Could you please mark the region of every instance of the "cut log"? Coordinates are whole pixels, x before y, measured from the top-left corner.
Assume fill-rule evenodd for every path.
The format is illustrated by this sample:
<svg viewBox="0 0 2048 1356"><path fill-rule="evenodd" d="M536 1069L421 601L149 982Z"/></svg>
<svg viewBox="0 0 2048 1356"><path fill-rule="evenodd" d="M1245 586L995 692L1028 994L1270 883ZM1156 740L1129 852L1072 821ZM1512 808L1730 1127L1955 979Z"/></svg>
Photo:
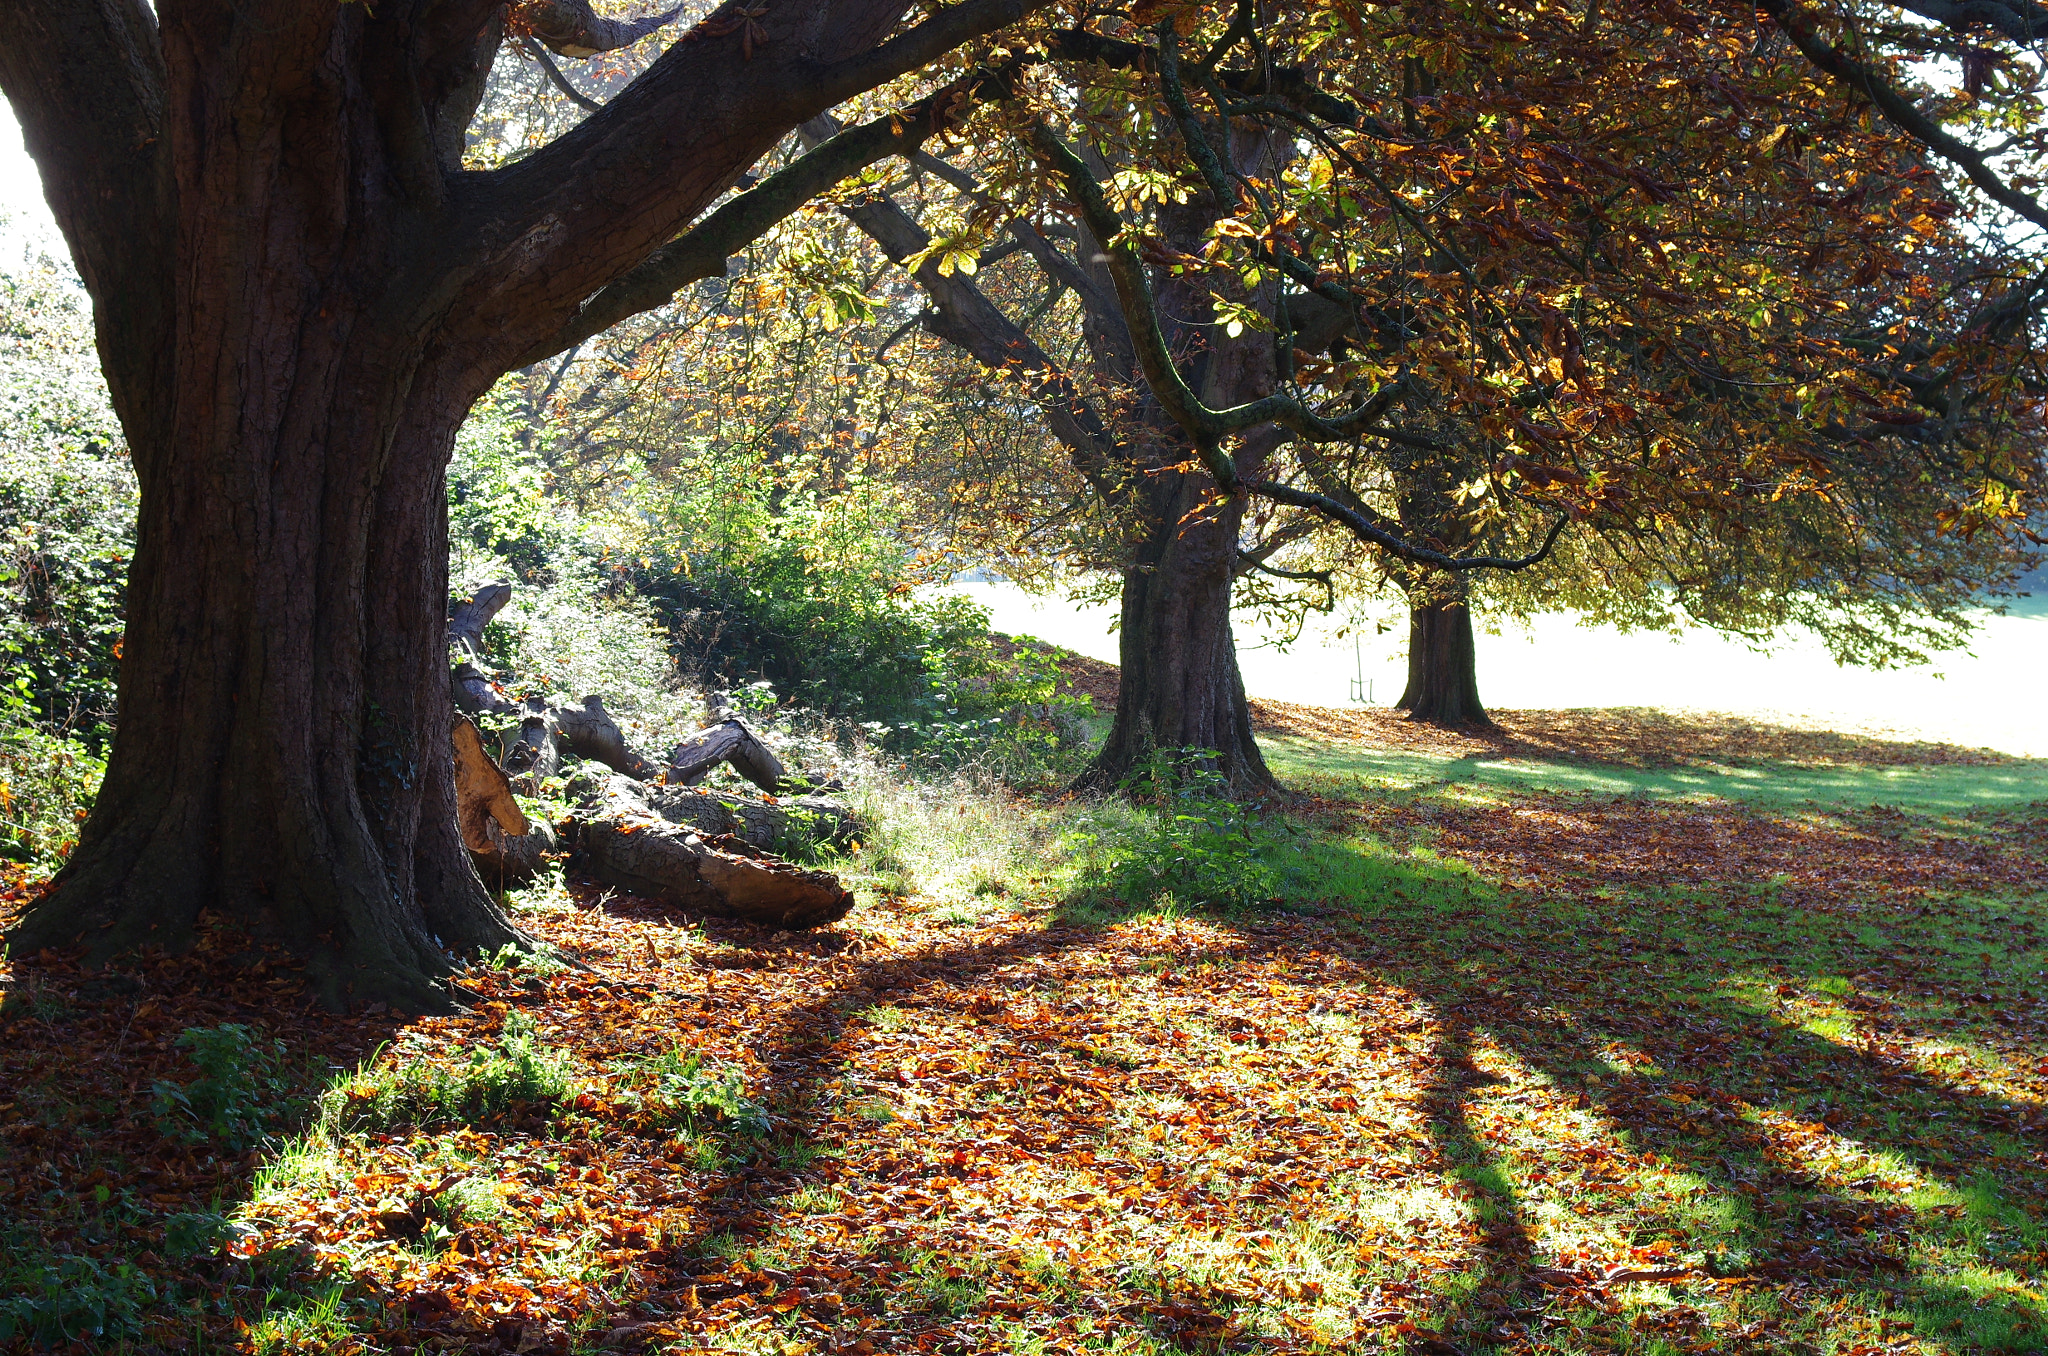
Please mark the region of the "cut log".
<svg viewBox="0 0 2048 1356"><path fill-rule="evenodd" d="M479 659L483 652L482 634L485 627L509 602L513 593L512 585L503 581L481 586L472 597L456 604L448 622L448 642L450 649L471 660Z"/></svg>
<svg viewBox="0 0 2048 1356"><path fill-rule="evenodd" d="M554 828L544 821L531 820L528 834L517 836L505 836L493 820L484 826L491 845L483 850L471 850L470 857L486 886L494 892L500 892L530 883L544 873L551 863L569 855Z"/></svg>
<svg viewBox="0 0 2048 1356"><path fill-rule="evenodd" d="M779 790L787 776L786 769L760 739L738 718L729 718L692 736L677 746L670 756L665 780L672 785L691 786L699 783L709 771L721 762L728 762L745 777L772 795Z"/></svg>
<svg viewBox="0 0 2048 1356"><path fill-rule="evenodd" d="M555 710L539 698L528 698L523 704L524 712L518 737L501 762L505 771L530 794L538 794L541 782L559 771L561 762Z"/></svg>
<svg viewBox="0 0 2048 1356"><path fill-rule="evenodd" d="M497 582L481 586L471 598L453 603L448 624L448 644L457 661L453 673L453 695L458 708L471 715L519 715L521 732L503 759L508 772L527 778L530 790L558 769L562 752L601 763L636 780L653 781L664 776L660 766L627 744L623 731L605 709L600 695L586 695L579 706L553 706L534 698L516 704L502 694L482 666L484 629L514 596L511 583ZM780 789L787 775L779 759L737 718L724 720L681 743L670 756L666 781L693 785L720 762L730 762L738 772L772 794Z"/></svg>
<svg viewBox="0 0 2048 1356"><path fill-rule="evenodd" d="M781 929L811 928L837 920L850 911L854 899L831 873L804 870L783 862L731 833L708 836L693 826L672 823L654 811L635 784L623 778L611 778L594 810L579 829L581 867L594 878L634 893L662 898L690 911L744 920Z"/></svg>
<svg viewBox="0 0 2048 1356"><path fill-rule="evenodd" d="M462 840L484 883L497 892L529 881L540 873L559 846L550 825L529 821L514 797L507 775L490 758L478 731L468 719L457 717L453 731L457 793L457 821Z"/></svg>
<svg viewBox="0 0 2048 1356"><path fill-rule="evenodd" d="M459 658L453 673L453 695L456 706L472 715L481 713L504 714L516 711L520 708L500 693L479 664L483 651L482 636L485 626L511 599L513 591L511 584L500 582L483 586L470 598L455 605L448 624L448 645Z"/></svg>
<svg viewBox="0 0 2048 1356"><path fill-rule="evenodd" d="M514 797L507 776L485 751L480 733L467 718L457 716L453 728L458 824L464 843L473 852L484 850L491 843L484 825L491 821L507 836L525 835L529 823Z"/></svg>
<svg viewBox="0 0 2048 1356"><path fill-rule="evenodd" d="M826 845L845 850L860 839L863 830L857 815L843 802L824 796L806 796L784 799L774 803L685 787L670 786L649 789L645 802L669 822L693 826L708 835L731 834L759 848L786 853L808 846Z"/></svg>
<svg viewBox="0 0 2048 1356"><path fill-rule="evenodd" d="M600 762L636 780L651 781L660 775L659 766L628 746L623 733L606 711L599 695L587 695L580 708L565 706L553 708L555 738L562 747L579 757Z"/></svg>

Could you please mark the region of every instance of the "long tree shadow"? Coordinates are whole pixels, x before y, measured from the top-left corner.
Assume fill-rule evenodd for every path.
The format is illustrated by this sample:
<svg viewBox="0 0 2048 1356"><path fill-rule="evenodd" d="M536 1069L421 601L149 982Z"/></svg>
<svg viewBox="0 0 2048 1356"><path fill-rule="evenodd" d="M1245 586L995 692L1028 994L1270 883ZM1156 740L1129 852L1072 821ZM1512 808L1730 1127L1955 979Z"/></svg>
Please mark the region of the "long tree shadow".
<svg viewBox="0 0 2048 1356"><path fill-rule="evenodd" d="M1412 1310L1407 1345L1442 1350L1529 1346L1545 1319L1615 1312L1614 1278L1587 1262L1549 1256L1520 1162L1473 1120L1497 1081L1473 1057L1482 1042L1581 1106L1634 1155L1655 1157L1738 1206L1748 1222L1721 1252L1680 1269L1719 1281L1873 1294L1938 1324L1960 1298L1979 1308L1975 1331L2017 1352L2040 1340L2038 1304L2021 1296L1960 1290L1915 1254L1916 1220L1885 1183L1844 1181L1834 1165L1851 1137L1922 1182L1959 1192L1977 1189L1970 1151L2044 1129L2038 1110L1924 1071L1909 1077L1879 1043L1857 1049L1724 996L1670 955L1671 911L1610 906L1601 925L1659 963L1623 970L1586 941L1584 909L1540 894L1448 885L1442 862L1381 862L1368 898L1326 903L1308 928L1256 914L1203 917L1216 941L1177 967L1252 965L1312 944L1345 957L1352 987L1398 989L1430 1009L1436 1028L1419 1109L1476 1222L1461 1283L1432 1308ZM692 1188L693 1214L609 1282L612 1345L641 1344L724 1305L828 1348L968 1350L1013 1308L977 1312L969 1281L1022 1261L1014 1247L929 1224L858 1239L811 1229L800 1263L763 1263L757 1254L799 1218L798 1197L818 1184L803 1141L827 1121L829 1091L849 1079L884 1079L871 1011L881 1004L928 1010L947 1023L988 1028L991 1068L1044 1101L1083 1100L1059 1126L1060 1150L1104 1150L1106 1105L1143 1084L1066 1027L1022 1016L1020 992L1089 951L1094 974L1150 976L1112 933L1146 914L1116 909L898 954L862 955L848 935L773 936L619 897L603 906L622 923L697 928L731 946L699 967L805 965L818 979L777 990L749 1039L767 1072L766 1099L791 1130L743 1152ZM1148 1332L1158 1352L1310 1346L1327 1338L1249 1333L1258 1305L1170 1257L1113 1274L1069 1264L1060 1225L1045 1225L1052 1264L1033 1278L1032 1304ZM976 1155L1023 1168L1055 1146L968 1143L966 1127L928 1123L875 1190L913 1198L973 1175ZM528 1328L447 1325L452 1305L412 1309L414 1323L387 1336L509 1351L534 1349ZM2007 1199L2048 1195L2042 1163L2001 1151Z"/></svg>
<svg viewBox="0 0 2048 1356"><path fill-rule="evenodd" d="M1960 1085L1934 1070L1910 1067L1895 1045L1871 1032L1861 1046L1829 1038L1785 1016L1754 1010L1716 988L1697 960L1677 961L1661 915L1630 920L1622 907L1602 911L1602 928L1629 933L1638 953L1666 958L1654 970L1572 955L1572 939L1586 936L1585 912L1532 902L1526 894L1477 900L1451 920L1442 912L1382 907L1347 953L1443 1013L1447 1061L1464 1052L1469 1030L1481 1030L1530 1071L1591 1109L1636 1153L1655 1157L1740 1202L1751 1226L1727 1255L1706 1258L1706 1269L1766 1285L1833 1284L1877 1293L1920 1319L1923 1332L1968 1327L1964 1344L1992 1350L2035 1351L2048 1335L2039 1298L1928 1273L1918 1245L1931 1231L1953 1245L1959 1233L1936 1207L1931 1221L1905 1199L1917 1188L1943 1188L1946 1199L1998 1197L2039 1225L2048 1193L2048 1164L2026 1148L2048 1134L2041 1106ZM1472 1298L1444 1322L1470 1340L1510 1317L1527 1286L1501 1299ZM1606 1302L1596 1278L1540 1268L1546 1287ZM1483 1152L1459 1116L1434 1118L1453 1157ZM1511 1273L1526 1268L1526 1255L1488 1241L1489 1266ZM1456 965L1477 955L1494 973L1489 983L1456 974ZM1464 941L1445 944L1446 922L1455 922ZM1511 1188L1490 1192L1497 1205L1511 1200ZM1616 1044L1628 1060L1615 1072Z"/></svg>
<svg viewBox="0 0 2048 1356"><path fill-rule="evenodd" d="M1693 976L1621 977L1573 967L1563 946L1583 920L1526 900L1494 898L1468 904L1462 941L1446 934L1441 908L1382 907L1342 945L1347 956L1436 1010L1442 1025L1424 1108L1434 1136L1464 1182L1479 1225L1472 1273L1430 1327L1414 1328L1410 1345L1463 1349L1525 1337L1533 1320L1578 1306L1615 1311L1606 1274L1547 1262L1520 1200L1514 1165L1475 1132L1467 1107L1494 1080L1472 1064L1471 1043L1478 1032L1594 1113L1630 1151L1655 1158L1740 1203L1751 1221L1746 1237L1691 1272L1764 1285L1834 1285L1875 1292L1937 1324L1962 1300L1981 1311L1975 1327L2016 1352L2039 1340L2039 1306L2025 1298L1969 1293L1916 1269L1911 1209L1887 1198L1881 1183L1833 1181L1771 1125L1775 1118L1867 1153L1888 1154L1929 1183L1974 1190L1980 1165L1955 1152L1957 1132L2008 1137L2044 1129L2039 1111L1923 1073L1909 1077L1877 1047L1858 1049L1712 996ZM949 1004L973 1010L961 996L996 974L1094 946L1123 919L1098 913L1092 922L861 963L828 989L786 1009L768 1034L775 1102L794 1113L846 1068L840 1047L852 1015L873 1004L950 991ZM704 1275L706 1236L756 1233L798 1176L759 1172L737 1175L697 1236L672 1241L669 1284L650 1284L636 1298L655 1313ZM1190 1291L1134 1308L1153 1329L1202 1347L1224 1340L1238 1296ZM1485 985L1456 974L1457 963L1475 954L1500 968L1496 943L1471 944L1471 923L1506 920L1498 935L1536 940L1531 968ZM2007 1196L2048 1194L2040 1165L2006 1157ZM1238 959L1271 954L1267 930L1225 918L1211 921L1236 934ZM1636 1051L1641 1066L1614 1072L1615 1040ZM1934 1121L1951 1127L1944 1140L1913 1131ZM1512 992L1535 986L1541 1003ZM1412 874L1418 893L1429 871Z"/></svg>

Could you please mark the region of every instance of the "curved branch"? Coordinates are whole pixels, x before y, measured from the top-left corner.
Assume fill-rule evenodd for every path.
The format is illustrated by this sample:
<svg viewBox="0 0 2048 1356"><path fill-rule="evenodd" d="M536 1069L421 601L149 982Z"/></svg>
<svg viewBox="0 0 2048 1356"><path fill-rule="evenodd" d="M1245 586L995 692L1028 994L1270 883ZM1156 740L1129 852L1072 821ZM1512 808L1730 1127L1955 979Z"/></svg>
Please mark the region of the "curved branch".
<svg viewBox="0 0 2048 1356"><path fill-rule="evenodd" d="M682 12L682 4L632 20L609 19L596 15L586 0L521 0L511 6L508 17L512 32L535 39L560 56L583 58L629 46L672 22Z"/></svg>
<svg viewBox="0 0 2048 1356"><path fill-rule="evenodd" d="M599 112L603 106L600 102L582 93L570 83L543 46L534 46L529 49L550 81L565 95L575 103L589 112Z"/></svg>
<svg viewBox="0 0 2048 1356"><path fill-rule="evenodd" d="M632 315L666 304L683 286L726 273L726 261L823 192L880 160L910 153L945 126L954 113L1006 87L1007 72L976 71L910 106L838 133L726 201L677 238L653 252L640 265L590 295L564 327L516 358L513 367L528 366L589 338Z"/></svg>
<svg viewBox="0 0 2048 1356"><path fill-rule="evenodd" d="M1350 530L1354 536L1403 560L1458 572L1482 569L1517 571L1532 567L1548 557L1572 516L1561 512L1552 523L1540 547L1532 553L1517 557L1487 556L1455 556L1416 545L1382 527L1329 496L1299 489L1269 480L1245 480L1240 483L1245 491L1278 502L1311 510Z"/></svg>
<svg viewBox="0 0 2048 1356"><path fill-rule="evenodd" d="M1314 443L1350 441L1365 435L1434 451L1442 446L1429 437L1376 427L1385 402L1377 398L1338 420L1317 416L1291 397L1277 394L1223 410L1210 409L1194 393L1174 363L1164 337L1148 275L1125 228L1083 160L1041 120L1032 126L1028 140L1040 159L1064 182L1085 224L1102 241L1112 279L1148 385L1161 407L1188 435L1206 469L1224 493L1248 493L1315 512L1346 528L1361 540L1403 560L1453 571L1480 569L1522 570L1546 559L1570 518L1560 514L1537 551L1523 557L1455 556L1418 545L1331 498L1269 480L1244 478L1222 439L1264 424L1277 424Z"/></svg>
<svg viewBox="0 0 2048 1356"><path fill-rule="evenodd" d="M1759 9L1770 15L1810 62L1846 89L1864 96L1891 124L1955 166L1988 197L2036 226L2048 229L2048 208L2035 198L2012 187L1989 164L1985 155L1948 131L1939 121L1922 112L1908 97L1866 63L1852 57L1817 33L1808 14L1791 0L1758 0Z"/></svg>
<svg viewBox="0 0 2048 1356"><path fill-rule="evenodd" d="M1240 567L1238 574L1254 571L1276 578L1293 582L1316 583L1326 590L1326 602L1321 610L1328 611L1334 606L1334 572L1329 570L1313 571L1297 571L1274 567L1246 552L1239 551L1238 556Z"/></svg>

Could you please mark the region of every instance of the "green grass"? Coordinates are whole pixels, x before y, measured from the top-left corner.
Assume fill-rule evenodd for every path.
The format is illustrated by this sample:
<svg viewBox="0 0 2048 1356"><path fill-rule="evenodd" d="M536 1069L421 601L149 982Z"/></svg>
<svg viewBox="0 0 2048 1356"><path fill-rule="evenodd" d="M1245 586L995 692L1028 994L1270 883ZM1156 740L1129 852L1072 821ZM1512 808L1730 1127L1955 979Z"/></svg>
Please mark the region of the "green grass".
<svg viewBox="0 0 2048 1356"><path fill-rule="evenodd" d="M472 1124L518 1108L550 1109L571 1092L571 1062L539 1039L530 1017L513 1012L493 1045L479 1044L450 1063L417 1056L393 1063L372 1062L338 1082L322 1098L323 1121L341 1130L388 1129L400 1126L447 1126Z"/></svg>
<svg viewBox="0 0 2048 1356"><path fill-rule="evenodd" d="M1439 756L1352 744L1338 745L1295 736L1268 737L1260 741L1270 767L1284 783L1331 796L1352 796L1371 791L1512 793L1533 791L1602 795L1638 795L1663 800L1712 797L1759 805L1787 805L1806 802L1860 806L1879 804L1924 810L1955 812L2048 800L2048 760L2014 760L2003 764L1869 767L1847 766L1814 767L1775 763L1706 766L1645 770L1607 764Z"/></svg>

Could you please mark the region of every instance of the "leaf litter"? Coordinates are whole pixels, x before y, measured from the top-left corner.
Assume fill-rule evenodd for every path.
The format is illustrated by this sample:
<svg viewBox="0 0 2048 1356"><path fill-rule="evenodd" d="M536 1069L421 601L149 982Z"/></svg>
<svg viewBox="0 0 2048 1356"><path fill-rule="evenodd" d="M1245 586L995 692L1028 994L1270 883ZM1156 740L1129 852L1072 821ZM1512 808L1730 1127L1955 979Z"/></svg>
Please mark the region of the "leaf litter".
<svg viewBox="0 0 2048 1356"><path fill-rule="evenodd" d="M775 935L577 886L568 905L521 916L536 935L586 968L473 968L474 1009L454 1019L314 1012L291 964L223 931L132 971L87 972L47 953L0 969L0 1181L10 1245L0 1313L50 1319L27 1268L79 1280L40 1340L76 1350L986 1352L2034 1351L2048 1343L2048 1041L2044 805L1951 816L1516 793L1484 804L1433 795L1306 803L1303 817L1366 863L1368 888L1229 914L1073 906L1021 882L970 922L881 894L834 931ZM450 1124L343 1123L335 1094L359 1069L476 1069L519 1040L564 1062L560 1086ZM164 1093L200 1077L184 1032L248 1030L270 1137L249 1150L165 1131Z"/></svg>

